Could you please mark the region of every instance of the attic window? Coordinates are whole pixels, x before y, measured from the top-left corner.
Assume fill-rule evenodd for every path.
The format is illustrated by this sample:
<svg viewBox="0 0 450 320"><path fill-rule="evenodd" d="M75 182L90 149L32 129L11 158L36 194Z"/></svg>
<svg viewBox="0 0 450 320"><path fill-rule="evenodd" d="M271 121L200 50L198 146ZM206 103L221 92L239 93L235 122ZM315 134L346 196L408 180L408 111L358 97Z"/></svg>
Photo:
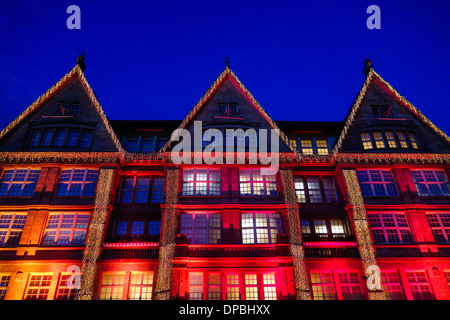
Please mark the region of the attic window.
<svg viewBox="0 0 450 320"><path fill-rule="evenodd" d="M64 101L60 101L60 102L56 110L56 113L60 114L58 115L66 116L70 115L77 114L79 110L79 102L74 102L76 101L70 102Z"/></svg>
<svg viewBox="0 0 450 320"><path fill-rule="evenodd" d="M391 116L393 114L392 109L393 108L389 105L373 105L371 106L373 114L378 116L387 117Z"/></svg>
<svg viewBox="0 0 450 320"><path fill-rule="evenodd" d="M233 103L219 103L218 110L219 113L228 114L238 114L239 109L237 104Z"/></svg>
<svg viewBox="0 0 450 320"><path fill-rule="evenodd" d="M31 148L48 147L76 147L86 149L90 147L90 145L92 134L92 130L85 128L69 127L71 128L63 127L47 127L43 128L37 128L33 130L30 146Z"/></svg>

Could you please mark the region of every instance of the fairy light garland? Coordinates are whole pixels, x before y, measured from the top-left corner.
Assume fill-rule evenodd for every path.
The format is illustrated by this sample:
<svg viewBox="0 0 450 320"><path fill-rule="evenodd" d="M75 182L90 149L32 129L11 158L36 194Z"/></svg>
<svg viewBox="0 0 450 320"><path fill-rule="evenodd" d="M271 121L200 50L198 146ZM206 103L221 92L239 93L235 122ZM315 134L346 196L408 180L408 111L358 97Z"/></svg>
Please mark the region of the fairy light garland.
<svg viewBox="0 0 450 320"><path fill-rule="evenodd" d="M103 241L103 237L109 215L108 205L110 204L111 195L113 184L115 168L101 168L98 177L98 182L96 191L95 204L88 230L82 262L82 274L81 289L77 296L77 300L92 300L96 271L96 264L101 252L101 248Z"/></svg>
<svg viewBox="0 0 450 320"><path fill-rule="evenodd" d="M352 207L353 218L355 233L359 251L362 261L365 276L370 278L371 274L370 270L373 266L377 266L373 245L370 234L370 230L367 218L367 214L365 209L364 200L361 191L358 178L355 170L349 169L344 169L343 173L349 201ZM371 290L369 288L369 300L385 300L386 298L383 291Z"/></svg>
<svg viewBox="0 0 450 320"><path fill-rule="evenodd" d="M170 300L170 294L172 274L172 263L175 251L175 244L178 227L178 218L177 207L176 207L178 199L178 188L180 172L179 168L168 168L166 175L166 180L165 193L166 195L164 212L162 218L161 235L159 251L159 259L158 268L155 281L155 289L153 297L156 300Z"/></svg>
<svg viewBox="0 0 450 320"><path fill-rule="evenodd" d="M295 192L293 175L292 170L287 169L283 169L279 171L284 189L284 198L287 209L287 213L289 224L289 234L290 250L293 260L294 277L296 286L296 296L297 300L310 300L312 299L306 267L305 260L305 252L303 243L299 213L297 202L297 197Z"/></svg>

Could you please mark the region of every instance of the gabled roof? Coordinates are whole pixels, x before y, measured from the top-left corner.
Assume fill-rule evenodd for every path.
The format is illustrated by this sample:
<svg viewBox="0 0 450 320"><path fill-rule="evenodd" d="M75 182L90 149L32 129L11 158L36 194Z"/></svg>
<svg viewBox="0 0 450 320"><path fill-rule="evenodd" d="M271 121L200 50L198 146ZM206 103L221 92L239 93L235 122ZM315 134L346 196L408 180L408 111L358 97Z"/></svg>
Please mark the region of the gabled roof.
<svg viewBox="0 0 450 320"><path fill-rule="evenodd" d="M363 85L353 103L345 119L343 128L331 153L338 153L347 135L349 129L352 124L364 98L370 85L375 83L389 94L422 121L439 135L448 143L450 144L450 138L427 118L422 112L413 105L396 90L377 73L371 68Z"/></svg>
<svg viewBox="0 0 450 320"><path fill-rule="evenodd" d="M74 79L78 77L84 89L92 102L93 105L97 111L101 119L119 152L124 151L104 112L91 87L85 77L83 72L78 64L77 64L55 84L43 94L28 107L14 120L0 132L0 139L1 139L14 128L23 121L44 103L56 94Z"/></svg>
<svg viewBox="0 0 450 320"><path fill-rule="evenodd" d="M256 109L272 128L276 130L282 140L292 152L294 152L287 137L263 108L250 92L237 77L233 71L227 66L224 70L213 83L197 103L187 115L176 130L184 129L187 125L198 113L212 96L220 87L224 83L226 79L229 79L238 89L249 102ZM162 152L168 149L173 141L172 136L161 149Z"/></svg>

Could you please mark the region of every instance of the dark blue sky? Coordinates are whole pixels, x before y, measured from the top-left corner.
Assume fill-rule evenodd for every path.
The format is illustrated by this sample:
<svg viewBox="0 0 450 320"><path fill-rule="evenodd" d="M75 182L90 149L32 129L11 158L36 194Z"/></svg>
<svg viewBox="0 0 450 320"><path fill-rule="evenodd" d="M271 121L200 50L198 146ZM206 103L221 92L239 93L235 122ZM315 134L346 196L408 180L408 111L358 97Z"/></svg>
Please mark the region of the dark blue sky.
<svg viewBox="0 0 450 320"><path fill-rule="evenodd" d="M362 60L366 56L371 56L376 71L441 129L450 135L449 107L450 57L450 1L375 0L343 1L233 1L80 1L0 1L0 128L4 127L74 66L80 48L86 55L86 75L109 119L183 119L224 68L224 57L230 57L232 69L274 120L309 120L338 121L343 119L364 80ZM66 8L73 3L81 8L81 30L68 30ZM368 30L366 8L373 3L381 8L381 30Z"/></svg>

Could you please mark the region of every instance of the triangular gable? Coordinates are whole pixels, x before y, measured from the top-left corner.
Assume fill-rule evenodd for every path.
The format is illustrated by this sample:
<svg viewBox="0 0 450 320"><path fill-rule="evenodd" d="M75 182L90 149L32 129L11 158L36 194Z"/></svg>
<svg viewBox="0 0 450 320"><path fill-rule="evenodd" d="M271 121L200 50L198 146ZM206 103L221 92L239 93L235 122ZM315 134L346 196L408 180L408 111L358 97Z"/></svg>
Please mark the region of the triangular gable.
<svg viewBox="0 0 450 320"><path fill-rule="evenodd" d="M59 92L67 85L77 77L81 83L88 96L99 115L103 123L115 146L120 153L123 149L104 112L91 87L85 77L83 72L78 64L77 64L55 84L43 94L28 107L14 120L0 132L0 139L4 138L9 133L16 127L26 119L35 111L47 101Z"/></svg>
<svg viewBox="0 0 450 320"><path fill-rule="evenodd" d="M421 111L414 106L378 74L372 69L370 69L365 81L350 109L344 122L345 123L340 135L336 141L336 143L331 153L338 153L341 149L351 126L354 122L357 113L360 108L362 103L371 84L376 84L391 96L419 119L441 137L450 145L450 138L424 115Z"/></svg>
<svg viewBox="0 0 450 320"><path fill-rule="evenodd" d="M249 102L269 125L273 129L277 132L280 138L286 145L290 151L294 152L287 137L276 124L250 92L237 77L231 69L227 66L224 70L209 88L184 119L176 130L185 129L188 125L202 109L208 101L228 78L240 92ZM168 151L173 141L172 136L161 149L161 152Z"/></svg>

